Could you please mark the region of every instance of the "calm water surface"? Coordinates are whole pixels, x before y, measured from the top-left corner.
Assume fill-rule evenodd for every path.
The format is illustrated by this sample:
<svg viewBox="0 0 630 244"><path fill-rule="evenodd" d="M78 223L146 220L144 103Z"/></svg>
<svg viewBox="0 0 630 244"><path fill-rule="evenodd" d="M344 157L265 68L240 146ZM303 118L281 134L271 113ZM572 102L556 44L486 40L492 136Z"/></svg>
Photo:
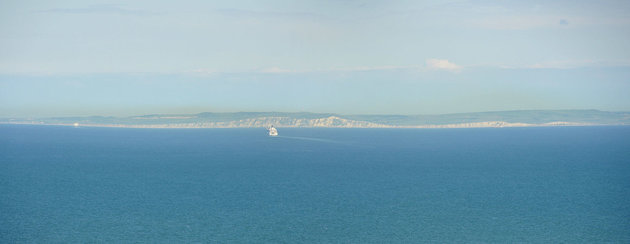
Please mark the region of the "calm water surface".
<svg viewBox="0 0 630 244"><path fill-rule="evenodd" d="M547 242L552 243L597 242L630 243L630 127L581 127L474 129L299 129L279 128L280 137L267 137L265 129L131 129L1 125L0 130L0 243L84 243L88 242L207 243L254 242L289 243L303 242L344 243L380 243Z"/></svg>

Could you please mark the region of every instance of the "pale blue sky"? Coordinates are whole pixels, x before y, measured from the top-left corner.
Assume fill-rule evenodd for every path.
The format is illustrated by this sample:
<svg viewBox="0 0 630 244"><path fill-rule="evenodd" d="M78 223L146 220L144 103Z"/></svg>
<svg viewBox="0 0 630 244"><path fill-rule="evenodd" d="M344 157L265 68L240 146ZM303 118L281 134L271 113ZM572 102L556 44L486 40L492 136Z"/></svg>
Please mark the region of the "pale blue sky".
<svg viewBox="0 0 630 244"><path fill-rule="evenodd" d="M210 111L301 111L355 114L423 114L525 109L579 109L630 110L630 1L264 1L23 1L0 1L0 117L91 115L126 115L156 113L188 113Z"/></svg>

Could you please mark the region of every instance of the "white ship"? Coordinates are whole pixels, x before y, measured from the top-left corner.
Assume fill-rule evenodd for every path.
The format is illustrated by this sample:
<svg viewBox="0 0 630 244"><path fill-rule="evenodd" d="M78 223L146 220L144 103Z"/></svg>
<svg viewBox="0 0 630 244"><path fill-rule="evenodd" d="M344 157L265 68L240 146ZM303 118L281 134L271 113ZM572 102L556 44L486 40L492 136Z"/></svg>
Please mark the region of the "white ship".
<svg viewBox="0 0 630 244"><path fill-rule="evenodd" d="M268 128L269 136L277 136L278 134L277 129L273 127L273 124L272 126Z"/></svg>

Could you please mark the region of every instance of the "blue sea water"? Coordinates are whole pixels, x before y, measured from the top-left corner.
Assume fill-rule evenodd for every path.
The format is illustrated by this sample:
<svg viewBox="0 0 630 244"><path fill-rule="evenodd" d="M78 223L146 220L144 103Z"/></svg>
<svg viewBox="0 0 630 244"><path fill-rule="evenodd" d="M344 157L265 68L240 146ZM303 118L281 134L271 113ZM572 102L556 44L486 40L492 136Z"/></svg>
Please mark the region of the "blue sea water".
<svg viewBox="0 0 630 244"><path fill-rule="evenodd" d="M280 128L280 137L267 137L265 129L136 129L1 125L0 130L0 243L265 243L515 243L630 243L630 127L576 127L457 129L302 129Z"/></svg>

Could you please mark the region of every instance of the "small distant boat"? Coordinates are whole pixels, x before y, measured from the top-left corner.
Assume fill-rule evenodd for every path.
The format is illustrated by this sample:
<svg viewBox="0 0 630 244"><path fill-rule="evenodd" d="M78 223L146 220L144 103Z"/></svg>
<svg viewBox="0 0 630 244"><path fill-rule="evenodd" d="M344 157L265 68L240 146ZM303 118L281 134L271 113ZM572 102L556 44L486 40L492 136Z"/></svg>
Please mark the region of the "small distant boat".
<svg viewBox="0 0 630 244"><path fill-rule="evenodd" d="M273 127L273 124L272 126L268 128L269 136L278 136L278 134L277 129Z"/></svg>

